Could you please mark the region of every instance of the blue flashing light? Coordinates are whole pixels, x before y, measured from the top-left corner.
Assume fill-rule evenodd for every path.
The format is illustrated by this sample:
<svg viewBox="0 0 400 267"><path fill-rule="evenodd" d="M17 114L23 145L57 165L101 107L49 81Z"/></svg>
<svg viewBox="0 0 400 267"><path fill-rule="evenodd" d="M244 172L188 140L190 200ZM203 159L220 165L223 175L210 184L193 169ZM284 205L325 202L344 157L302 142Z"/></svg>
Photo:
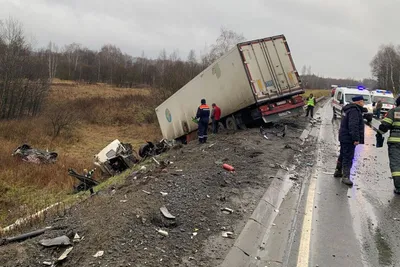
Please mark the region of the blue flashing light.
<svg viewBox="0 0 400 267"><path fill-rule="evenodd" d="M385 90L387 91L385 92L390 94L392 92L388 90Z"/></svg>
<svg viewBox="0 0 400 267"><path fill-rule="evenodd" d="M366 88L363 86L358 86L357 88L360 90L364 90Z"/></svg>

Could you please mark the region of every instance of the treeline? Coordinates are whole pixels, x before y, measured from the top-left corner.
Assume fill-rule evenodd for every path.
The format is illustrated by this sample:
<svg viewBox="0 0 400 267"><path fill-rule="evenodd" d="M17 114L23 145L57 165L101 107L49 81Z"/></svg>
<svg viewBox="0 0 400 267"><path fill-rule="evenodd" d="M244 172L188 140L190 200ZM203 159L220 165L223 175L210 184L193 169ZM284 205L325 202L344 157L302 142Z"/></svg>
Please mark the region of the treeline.
<svg viewBox="0 0 400 267"><path fill-rule="evenodd" d="M377 82L372 79L368 79L358 80L347 78L349 79L339 79L335 78L323 77L316 75L312 73L311 66L303 66L301 73L301 78L304 88L309 89L330 89L331 85L346 86L357 86L361 85L372 89L377 88Z"/></svg>
<svg viewBox="0 0 400 267"><path fill-rule="evenodd" d="M198 58L194 50L190 51L186 58L182 59L176 50L169 54L163 49L156 59L146 58L143 52L141 57L133 57L123 52L117 47L111 44L103 45L99 51L93 50L76 43L69 44L61 48L52 42L45 48L34 50L24 34L22 25L17 20L9 19L0 23L0 119L20 118L27 115L34 116L40 112L54 78L77 81L85 83L106 83L114 86L130 88L139 87L150 87L156 91L154 95L161 101L167 98L207 67L217 58L226 52L235 44L244 40L243 36L223 28L215 44L211 45L205 53Z"/></svg>
<svg viewBox="0 0 400 267"><path fill-rule="evenodd" d="M384 45L380 47L377 53L372 60L370 64L373 76L377 79L379 88L387 89L392 91L396 94L400 94L400 45L395 47L394 45Z"/></svg>
<svg viewBox="0 0 400 267"><path fill-rule="evenodd" d="M45 51L39 52L33 50L30 44L24 36L21 25L15 20L10 19L4 22L0 22L0 119L8 119L20 117L27 115L34 115L38 114L42 107L43 102L49 90L49 76L47 68L47 62L48 56Z"/></svg>
<svg viewBox="0 0 400 267"><path fill-rule="evenodd" d="M107 83L119 87L131 88L148 86L159 90L159 93L163 99L169 96L184 85L212 63L213 61L226 52L234 45L239 42L244 40L244 37L230 30L222 28L220 34L215 43L209 47L209 51L205 53L198 58L194 50L191 50L185 58L181 58L177 51L173 51L169 54L163 49L156 59L147 58L143 52L141 57L133 57L123 52L117 47L111 44L103 45L99 51L92 50L84 47L80 44L74 43L65 46L60 49L51 49L54 45L50 44L48 50L51 50L54 57L57 63L56 66L55 77L65 80L72 80L89 83Z"/></svg>

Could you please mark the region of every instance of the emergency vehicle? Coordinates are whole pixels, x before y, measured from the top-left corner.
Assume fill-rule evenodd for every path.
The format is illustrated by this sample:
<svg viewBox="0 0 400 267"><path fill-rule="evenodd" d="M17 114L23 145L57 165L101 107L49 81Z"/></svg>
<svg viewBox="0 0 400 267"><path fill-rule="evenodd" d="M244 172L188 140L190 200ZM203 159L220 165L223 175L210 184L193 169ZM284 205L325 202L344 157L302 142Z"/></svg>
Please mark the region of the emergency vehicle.
<svg viewBox="0 0 400 267"><path fill-rule="evenodd" d="M391 109L395 108L396 107L395 103L395 99L394 96L391 91L379 89L376 90L372 91L371 90L371 94L373 107L375 107L377 102L380 100L382 101L382 106L381 113L384 114Z"/></svg>
<svg viewBox="0 0 400 267"><path fill-rule="evenodd" d="M359 95L363 96L364 100L364 108L365 112L363 113L363 117L369 122L371 122L373 117L373 108L372 104L371 95L369 91L365 88L361 86L356 87L340 87L336 88L334 96L332 102L333 112L335 119L339 115L341 118L342 114L342 108L346 105L352 102L352 98Z"/></svg>

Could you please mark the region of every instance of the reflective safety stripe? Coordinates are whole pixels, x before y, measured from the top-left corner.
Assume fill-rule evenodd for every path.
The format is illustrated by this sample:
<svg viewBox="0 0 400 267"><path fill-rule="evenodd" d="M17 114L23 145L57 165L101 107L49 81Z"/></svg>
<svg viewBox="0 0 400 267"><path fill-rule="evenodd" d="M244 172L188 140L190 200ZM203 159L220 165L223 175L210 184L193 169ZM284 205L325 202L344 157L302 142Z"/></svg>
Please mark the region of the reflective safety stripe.
<svg viewBox="0 0 400 267"><path fill-rule="evenodd" d="M400 143L400 137L389 137L388 140L388 142L393 143Z"/></svg>
<svg viewBox="0 0 400 267"><path fill-rule="evenodd" d="M400 171L398 172L392 172L392 177L399 177L400 175Z"/></svg>
<svg viewBox="0 0 400 267"><path fill-rule="evenodd" d="M310 106L314 106L315 101L314 103L314 96L313 98L309 98L307 102L307 105Z"/></svg>
<svg viewBox="0 0 400 267"><path fill-rule="evenodd" d="M393 120L389 118L387 118L387 117L383 119L382 122L385 122L391 125L393 124Z"/></svg>
<svg viewBox="0 0 400 267"><path fill-rule="evenodd" d="M393 126L395 126L400 127L400 122L399 121L395 121L394 123L393 121Z"/></svg>

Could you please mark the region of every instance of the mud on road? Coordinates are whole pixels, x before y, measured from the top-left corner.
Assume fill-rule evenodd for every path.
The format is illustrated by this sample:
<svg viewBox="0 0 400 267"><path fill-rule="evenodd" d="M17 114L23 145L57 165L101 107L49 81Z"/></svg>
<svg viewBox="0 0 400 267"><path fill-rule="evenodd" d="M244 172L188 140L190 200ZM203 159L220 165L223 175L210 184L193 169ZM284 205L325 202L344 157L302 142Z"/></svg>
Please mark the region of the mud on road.
<svg viewBox="0 0 400 267"><path fill-rule="evenodd" d="M43 235L23 242L0 247L0 266L43 266L44 261L55 261L63 252L66 247L45 248L38 244L39 239L52 238L66 234L72 236L77 232L83 240L73 244L73 249L66 260L56 266L216 266L221 263L276 173L281 164L286 161L293 163L295 152L300 156L304 149L310 148L308 143L302 145L299 136L309 121L304 118L295 118L283 121L287 126L286 137L280 137L270 133L280 131L275 128L266 128L268 140L261 135L259 129L250 129L233 133L226 132L210 137L208 144L199 145L195 142L172 150L158 159L161 163L168 160L174 163L165 166L161 166L152 161L148 161L146 169L131 174L123 185L102 191L65 211L65 215L46 221L44 225L50 225L59 230L49 230ZM161 206L165 206L176 219L165 219L160 211ZM221 167L223 162L235 167L235 173L228 172ZM234 233L233 238L225 238L220 235L226 230ZM96 258L92 256L99 250L104 251L104 256ZM226 207L232 209L234 213L226 214L220 210ZM157 233L160 229L168 232L168 237ZM32 230L41 227L36 225Z"/></svg>

